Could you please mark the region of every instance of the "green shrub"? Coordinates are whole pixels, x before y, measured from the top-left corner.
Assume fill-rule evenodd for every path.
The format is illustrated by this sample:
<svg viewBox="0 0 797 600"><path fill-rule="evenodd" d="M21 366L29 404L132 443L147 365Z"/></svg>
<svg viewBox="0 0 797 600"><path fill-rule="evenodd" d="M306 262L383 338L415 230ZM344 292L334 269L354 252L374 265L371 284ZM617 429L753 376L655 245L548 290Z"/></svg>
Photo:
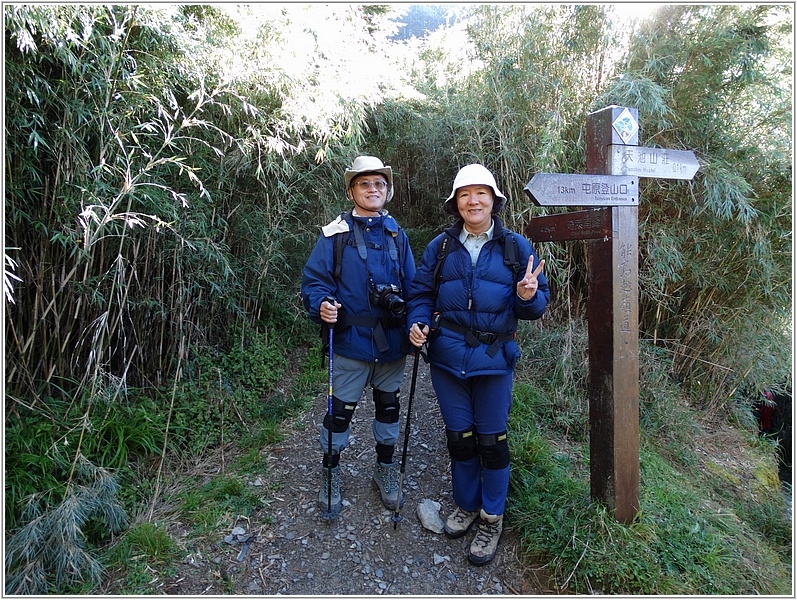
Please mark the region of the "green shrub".
<svg viewBox="0 0 797 600"><path fill-rule="evenodd" d="M123 570L125 574L121 592L127 594L158 594L155 584L158 580L157 576L153 582L153 574L163 573L168 574L173 573L174 569L172 563L179 558L181 552L177 543L169 534L162 523L140 522L135 524L108 550L105 560L110 567Z"/></svg>
<svg viewBox="0 0 797 600"><path fill-rule="evenodd" d="M55 505L63 499L72 468L70 456L79 451L82 457L99 467L119 471L130 467L131 463L161 451L164 439L165 415L152 401L134 394L128 399L104 403L89 403L87 398L80 402L68 403L61 398L42 397L37 411L19 406L6 427L6 524L13 531L19 518L26 497L35 494L41 503ZM56 421L52 418L52 414L62 414L62 418Z"/></svg>
<svg viewBox="0 0 797 600"><path fill-rule="evenodd" d="M179 547L161 523L141 522L132 525L116 543L108 553L108 561L110 566L117 566L128 564L132 561L144 558L147 564L155 565L167 563L175 559L180 552Z"/></svg>
<svg viewBox="0 0 797 600"><path fill-rule="evenodd" d="M276 384L282 379L287 363L288 339L250 330L244 336L238 328L232 337L235 342L228 351L208 351L195 357L186 370L185 383L178 387L173 413L172 430L179 440L179 447L191 454L198 454L238 439L260 429L269 420L276 422L286 414L285 394L274 393Z"/></svg>

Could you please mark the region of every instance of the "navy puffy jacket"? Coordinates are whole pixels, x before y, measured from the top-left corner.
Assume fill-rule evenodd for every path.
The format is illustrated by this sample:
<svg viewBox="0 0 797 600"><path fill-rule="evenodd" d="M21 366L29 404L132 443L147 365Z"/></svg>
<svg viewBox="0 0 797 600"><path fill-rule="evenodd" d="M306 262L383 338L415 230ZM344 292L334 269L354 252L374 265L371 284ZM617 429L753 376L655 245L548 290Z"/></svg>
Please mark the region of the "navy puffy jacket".
<svg viewBox="0 0 797 600"><path fill-rule="evenodd" d="M301 286L301 293L304 306L313 322L321 323L319 312L321 302L328 296L334 296L347 314L362 317L390 317L389 311L383 307L372 305L369 292L369 278L376 284L392 284L401 287L404 297L415 273L415 263L408 239L394 218L386 213L375 217L352 216L347 212L324 228L304 268ZM372 328L354 325L346 328L337 327L333 340L334 352L349 358L370 362L392 362L404 356L409 345L406 341L406 328L403 320L399 327L384 329L389 351L379 352ZM334 276L334 238L341 235L344 242L339 281ZM366 262L360 258L352 226L360 226L367 251ZM400 278L400 265L389 256L388 236L392 236L396 243L398 258L402 264L404 280Z"/></svg>
<svg viewBox="0 0 797 600"><path fill-rule="evenodd" d="M408 295L408 324L419 323L431 326L433 313L439 312L442 318L468 329L498 334L512 334L516 332L518 319L535 320L543 315L551 295L547 281L542 272L538 277L538 291L529 301L523 301L516 294L516 284L524 277L529 255L535 255L534 267L539 263L539 259L526 237L515 234L519 262L522 267L516 276L504 263L502 237L507 234L498 218L494 217L495 224L493 238L485 243L474 267L469 253L459 239L463 224L460 219L444 233L450 234L450 250L442 268L442 280L435 296L433 278L440 246L445 234L441 234L431 241L423 255ZM441 326L430 336L429 355L431 363L461 378L483 375L509 374L513 371L520 353L517 343L513 339L500 342L500 350L492 356L488 353L489 345L482 343L474 347L465 342L465 334Z"/></svg>

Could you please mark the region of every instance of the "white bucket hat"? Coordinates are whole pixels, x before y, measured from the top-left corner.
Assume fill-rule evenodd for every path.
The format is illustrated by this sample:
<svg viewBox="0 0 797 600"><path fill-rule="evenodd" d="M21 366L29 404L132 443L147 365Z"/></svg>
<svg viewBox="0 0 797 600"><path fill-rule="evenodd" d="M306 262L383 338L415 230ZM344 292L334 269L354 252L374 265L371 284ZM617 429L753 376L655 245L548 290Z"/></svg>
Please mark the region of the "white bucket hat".
<svg viewBox="0 0 797 600"><path fill-rule="evenodd" d="M345 187L347 192L354 177L368 173L378 173L386 177L388 184L386 202L390 201L393 196L393 185L392 168L388 165L384 165L379 158L371 156L358 156L353 162L351 167L344 172Z"/></svg>
<svg viewBox="0 0 797 600"><path fill-rule="evenodd" d="M472 164L464 166L460 169L454 180L451 192L444 204L445 209L451 214L455 216L460 216L454 198L457 189L470 185L483 185L491 187L494 193L494 204L492 212L497 213L503 208L506 198L498 188L494 176L487 168L480 164Z"/></svg>

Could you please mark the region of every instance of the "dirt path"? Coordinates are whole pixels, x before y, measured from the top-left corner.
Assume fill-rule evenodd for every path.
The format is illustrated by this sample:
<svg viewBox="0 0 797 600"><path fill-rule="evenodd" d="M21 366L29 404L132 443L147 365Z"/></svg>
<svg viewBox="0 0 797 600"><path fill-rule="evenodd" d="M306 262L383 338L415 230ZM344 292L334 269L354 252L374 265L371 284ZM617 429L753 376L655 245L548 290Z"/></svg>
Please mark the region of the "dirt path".
<svg viewBox="0 0 797 600"><path fill-rule="evenodd" d="M326 409L326 396L319 396L313 408L290 426L281 445L270 449L267 472L263 478L274 490L268 508L259 516L237 523L248 535L256 534L242 562L236 560L243 544L236 537L233 544L221 542L209 550L196 552L162 588L166 594L195 595L382 595L456 595L511 594L534 595L553 592L544 589L535 571L519 562L518 542L508 522L496 558L487 566L475 567L468 562L466 555L473 533L455 541L423 528L415 511L423 498L439 502L443 518L452 511L448 457L444 440L444 428L431 384L428 367L423 361L419 367L404 485L406 500L396 529L371 480L375 454L371 425L373 406L370 389L366 391L353 418L350 445L341 457L343 507L337 521L321 520L317 504L321 455L317 442L318 428ZM413 358L408 359L402 394L402 428L395 458L400 461Z"/></svg>

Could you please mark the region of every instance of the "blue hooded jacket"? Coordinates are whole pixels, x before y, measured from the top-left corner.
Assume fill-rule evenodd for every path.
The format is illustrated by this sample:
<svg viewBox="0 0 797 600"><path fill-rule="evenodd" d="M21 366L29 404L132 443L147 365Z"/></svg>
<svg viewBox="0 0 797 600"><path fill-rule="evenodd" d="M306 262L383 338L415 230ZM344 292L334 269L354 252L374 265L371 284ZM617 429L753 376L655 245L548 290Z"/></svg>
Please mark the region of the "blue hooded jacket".
<svg viewBox="0 0 797 600"><path fill-rule="evenodd" d="M524 276L529 256L533 254L535 268L540 259L526 238L504 229L499 219L493 215L495 223L493 237L482 246L476 265L472 265L470 254L459 239L463 224L461 218L451 227L431 241L425 250L409 291L407 324L421 323L430 327L433 323L433 315L437 312L444 325L436 328L429 337L429 357L432 364L462 378L484 375L510 374L521 354L514 338L518 319L535 320L543 315L551 296L547 281L543 274L538 275L538 291L527 302L517 296L516 285ZM516 275L504 262L504 246L502 238L507 235L514 235L517 245L517 258L522 267ZM436 294L433 280L442 241L446 234L450 236L450 249L441 271L442 278ZM472 332L502 335L502 340L495 343L478 343L470 336Z"/></svg>
<svg viewBox="0 0 797 600"><path fill-rule="evenodd" d="M319 312L320 305L326 297L332 296L342 305L333 340L334 352L342 356L368 362L393 362L407 354L406 321L404 317L396 319L387 308L372 304L371 284L392 284L401 289L403 298L415 274L415 262L407 237L394 218L385 211L382 215L373 217L354 216L347 212L323 228L320 236L304 268L301 286L302 301L311 319L322 324ZM335 278L335 239L339 235L343 244L340 260L340 277ZM365 247L366 260L361 257L353 227L359 227ZM377 332L373 324L380 319L384 327ZM395 243L396 259L391 258L391 240ZM345 327L346 319L359 323Z"/></svg>

